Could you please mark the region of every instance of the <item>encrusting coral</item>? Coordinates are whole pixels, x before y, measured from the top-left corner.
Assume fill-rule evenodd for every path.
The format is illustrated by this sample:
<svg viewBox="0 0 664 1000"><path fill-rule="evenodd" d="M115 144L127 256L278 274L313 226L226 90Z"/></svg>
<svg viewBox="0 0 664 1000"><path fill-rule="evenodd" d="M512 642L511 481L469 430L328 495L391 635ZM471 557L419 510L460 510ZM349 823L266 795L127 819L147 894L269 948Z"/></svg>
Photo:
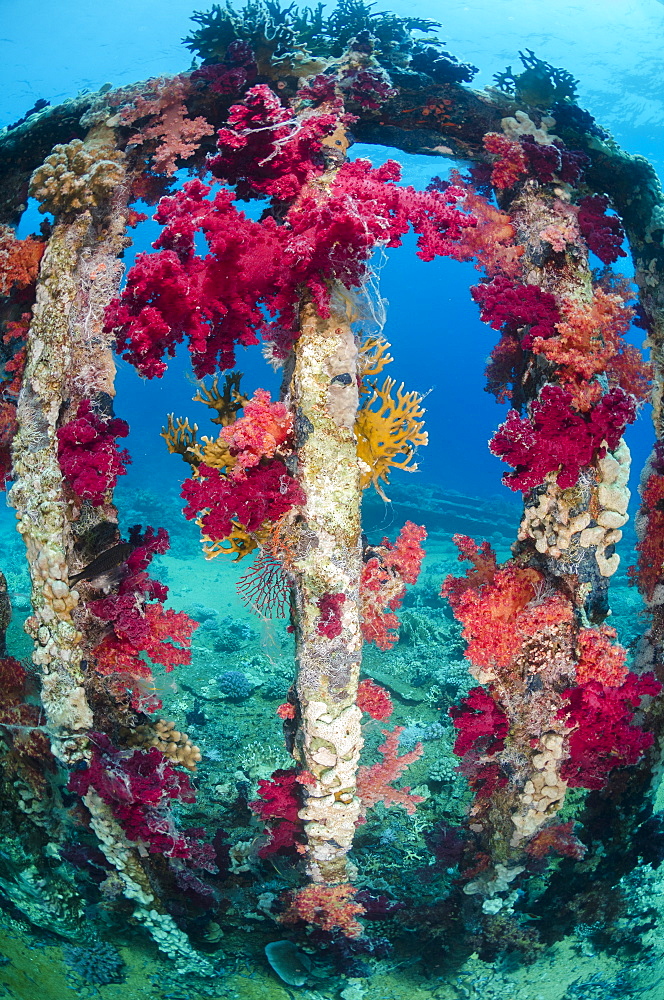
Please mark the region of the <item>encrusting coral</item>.
<svg viewBox="0 0 664 1000"><path fill-rule="evenodd" d="M83 143L81 139L74 139L66 145L57 144L41 166L32 174L29 192L39 203L39 211L51 213L57 217L100 206L124 179L123 155L110 144L102 142L98 144Z"/></svg>

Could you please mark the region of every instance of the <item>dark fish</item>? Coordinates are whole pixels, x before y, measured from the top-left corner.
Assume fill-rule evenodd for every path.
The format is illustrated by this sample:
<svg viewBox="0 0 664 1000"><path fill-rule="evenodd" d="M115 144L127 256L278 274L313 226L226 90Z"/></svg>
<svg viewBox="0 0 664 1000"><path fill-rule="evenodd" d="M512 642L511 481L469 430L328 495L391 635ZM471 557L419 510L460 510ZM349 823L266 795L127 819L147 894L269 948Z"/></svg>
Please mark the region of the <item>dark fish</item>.
<svg viewBox="0 0 664 1000"><path fill-rule="evenodd" d="M75 583L81 580L91 580L110 571L127 560L136 546L130 542L123 541L104 551L98 556L83 570L69 578L70 583Z"/></svg>

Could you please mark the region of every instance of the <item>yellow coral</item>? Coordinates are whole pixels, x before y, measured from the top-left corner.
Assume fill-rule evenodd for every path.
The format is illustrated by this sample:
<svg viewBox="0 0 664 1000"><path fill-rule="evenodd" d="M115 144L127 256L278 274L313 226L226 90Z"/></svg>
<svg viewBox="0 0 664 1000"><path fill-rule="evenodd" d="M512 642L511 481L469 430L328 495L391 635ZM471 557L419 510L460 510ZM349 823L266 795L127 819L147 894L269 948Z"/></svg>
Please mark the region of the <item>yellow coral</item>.
<svg viewBox="0 0 664 1000"><path fill-rule="evenodd" d="M360 395L367 395L374 387L366 383L367 379L380 373L387 364L391 363L393 359L389 353L390 344L383 338L370 336L365 339L361 345L358 357L358 373L360 377Z"/></svg>
<svg viewBox="0 0 664 1000"><path fill-rule="evenodd" d="M230 452L227 443L221 438L213 439L205 436L202 438L203 446L200 450L200 456L199 461L212 468L219 469L219 470L232 468L236 461Z"/></svg>
<svg viewBox="0 0 664 1000"><path fill-rule="evenodd" d="M197 424L190 426L188 418L174 418L174 414L168 414L167 419L167 428L162 428L161 435L165 440L169 453L178 453L195 471L201 460L200 448L197 442L196 435L198 428Z"/></svg>
<svg viewBox="0 0 664 1000"><path fill-rule="evenodd" d="M82 140L74 139L66 145L57 144L41 166L34 171L30 180L29 194L40 202L39 211L51 213L56 216L83 210L100 205L124 179L124 154L108 145L85 146Z"/></svg>
<svg viewBox="0 0 664 1000"><path fill-rule="evenodd" d="M246 555L259 546L267 533L262 529L250 534L239 522L233 521L233 527L231 533L223 539L214 540L206 534L202 534L202 548L206 559L210 560L221 554L235 554L233 561L239 561ZM197 523L202 527L202 521L198 519Z"/></svg>
<svg viewBox="0 0 664 1000"><path fill-rule="evenodd" d="M428 434L422 430L424 410L421 406L422 397L416 392L404 392L403 384L398 388L396 401L391 397L396 381L387 376L381 388L374 387L372 394L358 414L355 426L357 441L357 452L361 474L361 485L364 489L372 482L380 495L386 499L380 484L389 482L389 469L396 468L409 472L417 470L417 465L412 462L416 447L427 444ZM378 402L378 409L371 408Z"/></svg>
<svg viewBox="0 0 664 1000"><path fill-rule="evenodd" d="M176 730L175 723L169 720L158 719L153 722L138 726L132 732L127 734L129 746L155 747L176 763L192 771L196 770L196 764L203 758L200 749L193 743L186 733Z"/></svg>
<svg viewBox="0 0 664 1000"><path fill-rule="evenodd" d="M218 415L211 418L212 422L227 426L235 422L237 415L237 411L243 408L248 399L240 391L241 372L235 371L226 374L223 389L219 391L218 377L215 376L209 389L204 383L200 383L193 401L199 401L216 410Z"/></svg>

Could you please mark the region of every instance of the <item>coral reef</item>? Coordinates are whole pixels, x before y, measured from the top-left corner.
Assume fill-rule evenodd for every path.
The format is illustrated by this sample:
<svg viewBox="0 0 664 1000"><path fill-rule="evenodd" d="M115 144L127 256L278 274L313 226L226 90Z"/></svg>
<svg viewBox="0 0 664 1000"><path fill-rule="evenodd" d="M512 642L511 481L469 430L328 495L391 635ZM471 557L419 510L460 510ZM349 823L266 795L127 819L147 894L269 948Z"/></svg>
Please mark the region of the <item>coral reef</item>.
<svg viewBox="0 0 664 1000"><path fill-rule="evenodd" d="M615 949L626 924L617 920L629 872L664 856L650 775L661 743L664 453L658 442L642 480L635 581L651 616L644 636L607 625L610 581L627 607L618 545L628 524L630 454L622 436L652 389L656 428L661 430L661 193L645 161L625 155L575 102L576 81L526 50L521 73L507 69L482 96L463 86L474 74L431 37L435 23L378 12L361 0L341 0L332 12L255 0L198 13L186 44L203 62L189 72L78 98L61 109L40 107L0 135L14 165L0 228L0 469L25 544L26 567L0 576L0 775L3 826L18 833L0 860L0 897L23 918L66 939L69 969L93 987L120 981L123 963L110 942L130 923L143 927L186 982L169 992L212 995L216 948L244 957L239 932L263 943L278 928L292 984L344 973L343 998L361 997L364 977L390 944L410 949L421 936L431 976L457 974L456 992L481 992L476 963L532 961L579 925L577 939ZM400 247L409 232L421 261L450 256L484 272L470 294L496 338L487 369L487 390L512 406L489 446L509 467L503 482L524 498L512 557L501 507L409 495L397 481L427 441L421 395L381 372L391 360L371 270L377 249ZM117 442L129 428L114 412L114 349L144 377L161 377L183 341L199 382L194 399L207 407L214 434L171 414L161 436L187 464L184 516L200 527L205 557L254 555L228 603L216 588L233 566L193 580L190 524L168 533L135 524L123 533L112 493L130 458ZM435 179L424 192L402 184L399 164L347 159L354 127L361 139L473 161L470 173ZM426 529L408 519L396 539L371 544L372 491L382 499L389 484L404 517L433 516L434 556L420 585ZM235 352L263 343L266 360L284 372L278 399L262 388L241 391ZM119 290L128 230L146 218L131 199L153 203L159 232L151 251L138 254ZM449 520L457 515L496 544L454 536L466 575L450 574ZM39 235L15 237L27 191L47 215ZM186 596L188 613L167 605L168 588L146 572L154 556ZM610 266L623 256L628 238L642 301ZM636 314L654 348L652 367L626 339ZM168 490L130 500L126 510L176 505ZM28 610L26 660L13 652L18 610Z"/></svg>

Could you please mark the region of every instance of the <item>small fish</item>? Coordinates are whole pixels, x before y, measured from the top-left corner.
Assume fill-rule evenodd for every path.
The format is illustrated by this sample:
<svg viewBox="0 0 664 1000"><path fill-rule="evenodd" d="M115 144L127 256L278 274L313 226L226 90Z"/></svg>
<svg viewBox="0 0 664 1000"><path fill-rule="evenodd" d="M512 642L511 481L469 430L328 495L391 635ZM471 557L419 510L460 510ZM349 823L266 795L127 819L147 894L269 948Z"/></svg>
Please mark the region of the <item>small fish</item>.
<svg viewBox="0 0 664 1000"><path fill-rule="evenodd" d="M107 573L127 560L136 546L130 542L123 541L104 551L99 555L83 570L69 578L70 583L75 583L81 580L92 580L101 575Z"/></svg>

